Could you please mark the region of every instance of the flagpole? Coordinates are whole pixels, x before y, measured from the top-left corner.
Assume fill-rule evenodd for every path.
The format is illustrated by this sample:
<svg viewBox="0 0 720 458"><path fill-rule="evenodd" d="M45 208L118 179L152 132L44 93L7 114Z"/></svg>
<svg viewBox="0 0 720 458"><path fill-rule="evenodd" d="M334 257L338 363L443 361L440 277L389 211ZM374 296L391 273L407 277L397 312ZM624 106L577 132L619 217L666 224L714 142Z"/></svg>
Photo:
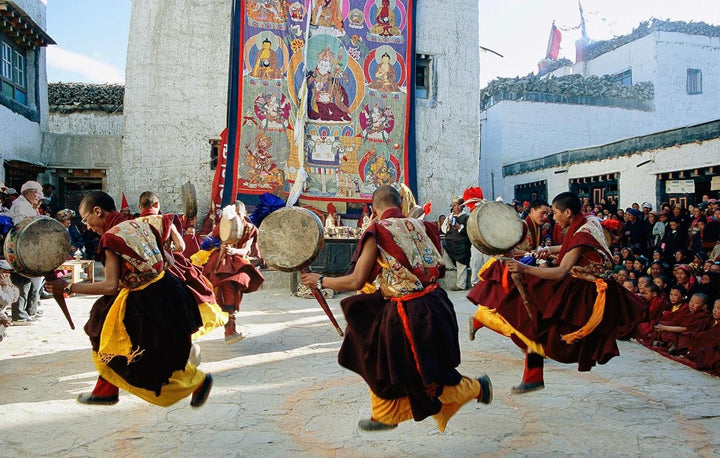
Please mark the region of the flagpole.
<svg viewBox="0 0 720 458"><path fill-rule="evenodd" d="M242 9L240 4L241 0L232 0L231 25L230 31L231 35L229 63L227 101L227 161L222 198L222 207L228 205L236 200L235 191L235 183L237 172L237 157L238 122L239 84L240 64L239 57L242 21Z"/></svg>

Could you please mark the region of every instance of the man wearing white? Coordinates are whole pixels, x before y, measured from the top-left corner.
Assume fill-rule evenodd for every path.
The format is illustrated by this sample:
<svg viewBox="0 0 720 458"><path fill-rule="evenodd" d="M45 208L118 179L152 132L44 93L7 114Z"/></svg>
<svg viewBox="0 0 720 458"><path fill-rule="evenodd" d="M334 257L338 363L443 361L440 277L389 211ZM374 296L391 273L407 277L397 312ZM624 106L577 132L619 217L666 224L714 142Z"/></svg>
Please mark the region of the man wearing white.
<svg viewBox="0 0 720 458"><path fill-rule="evenodd" d="M40 292L44 281L44 277L39 277L29 278L13 272L12 280L19 290L19 298L12 306L12 317L14 325L23 325L30 324L34 321L40 298ZM20 197L14 200L8 215L12 218L13 224L17 225L25 219L35 217L39 215L38 208L43 198L42 187L38 182L32 181L26 181L21 188Z"/></svg>

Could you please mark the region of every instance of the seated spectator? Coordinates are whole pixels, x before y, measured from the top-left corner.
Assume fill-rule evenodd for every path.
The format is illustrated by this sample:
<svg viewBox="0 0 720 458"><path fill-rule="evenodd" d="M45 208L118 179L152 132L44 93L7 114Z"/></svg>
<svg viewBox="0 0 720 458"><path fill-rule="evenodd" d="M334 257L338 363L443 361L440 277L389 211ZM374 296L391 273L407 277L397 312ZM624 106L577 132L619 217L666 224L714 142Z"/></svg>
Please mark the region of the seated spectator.
<svg viewBox="0 0 720 458"><path fill-rule="evenodd" d="M713 264L715 263L711 260L709 259L705 261L705 262L703 265L702 272L705 273L710 272Z"/></svg>
<svg viewBox="0 0 720 458"><path fill-rule="evenodd" d="M645 289L651 285L653 284L652 279L653 278L647 275L640 275L637 280L638 294L644 296L645 294Z"/></svg>
<svg viewBox="0 0 720 458"><path fill-rule="evenodd" d="M695 362L696 368L700 370L709 370L720 374L720 299L716 299L712 311L712 319L707 329L696 333L692 340L688 349L687 357Z"/></svg>
<svg viewBox="0 0 720 458"><path fill-rule="evenodd" d="M636 257L633 263L633 270L642 274L643 275L647 274L647 258L641 255Z"/></svg>
<svg viewBox="0 0 720 458"><path fill-rule="evenodd" d="M708 304L708 296L702 293L695 293L690 300L687 308L683 313L679 310L672 315L670 319L666 320L660 320L655 327L655 331L652 335L653 339L652 345L656 347L665 347L670 355L677 355L686 353L692 339L693 334L707 327L710 315L707 310Z"/></svg>
<svg viewBox="0 0 720 458"><path fill-rule="evenodd" d="M624 288L633 293L636 294L638 293L637 283L638 282L634 279L629 278L623 282L622 285Z"/></svg>
<svg viewBox="0 0 720 458"><path fill-rule="evenodd" d="M699 277L704 270L705 261L707 260L707 256L703 251L698 251L693 254L693 259L691 265L694 269Z"/></svg>
<svg viewBox="0 0 720 458"><path fill-rule="evenodd" d="M619 251L615 251L613 254L613 264L617 266L617 265L621 265L623 264L623 260L622 259L621 254Z"/></svg>
<svg viewBox="0 0 720 458"><path fill-rule="evenodd" d="M615 275L616 282L622 285L629 278L629 274L628 270L624 268L620 268Z"/></svg>
<svg viewBox="0 0 720 458"><path fill-rule="evenodd" d="M680 285L684 287L688 296L690 296L696 292L697 284L697 280L694 274L692 267L687 264L678 264L673 267L673 271L674 283Z"/></svg>
<svg viewBox="0 0 720 458"><path fill-rule="evenodd" d="M668 286L667 277L664 275L659 275L661 276L653 277L653 284L654 284L660 288L661 293L667 300L668 292L669 294Z"/></svg>
<svg viewBox="0 0 720 458"><path fill-rule="evenodd" d="M620 250L620 252L623 262L627 259L630 258L634 258L633 253L631 248L627 246L623 246Z"/></svg>
<svg viewBox="0 0 720 458"><path fill-rule="evenodd" d="M687 250L683 249L679 249L675 251L674 256L674 264L690 264L691 260L689 257Z"/></svg>
<svg viewBox="0 0 720 458"><path fill-rule="evenodd" d="M629 257L624 259L624 264L625 268L629 271L633 271L634 269L634 265L635 257L631 255Z"/></svg>
<svg viewBox="0 0 720 458"><path fill-rule="evenodd" d="M654 331L655 326L665 310L668 308L669 304L665 297L661 294L660 289L657 285L653 284L646 288L643 296L645 300L649 305L645 312L645 317L637 326L635 334L637 339L641 339L647 336Z"/></svg>
<svg viewBox="0 0 720 458"><path fill-rule="evenodd" d="M714 302L716 299L720 299L720 273L709 271L703 273L699 282L698 291L707 294L710 298L710 302Z"/></svg>
<svg viewBox="0 0 720 458"><path fill-rule="evenodd" d="M649 275L653 278L655 278L661 275L665 275L665 267L661 261L653 261L650 266L649 271L648 269Z"/></svg>

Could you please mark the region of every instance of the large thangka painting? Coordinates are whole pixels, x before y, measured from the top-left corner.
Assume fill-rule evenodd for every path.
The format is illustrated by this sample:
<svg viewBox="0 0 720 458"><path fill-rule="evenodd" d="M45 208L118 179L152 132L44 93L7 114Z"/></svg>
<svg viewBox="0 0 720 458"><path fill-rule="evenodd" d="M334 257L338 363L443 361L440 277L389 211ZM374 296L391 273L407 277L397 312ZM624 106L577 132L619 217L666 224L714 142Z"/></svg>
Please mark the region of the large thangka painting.
<svg viewBox="0 0 720 458"><path fill-rule="evenodd" d="M288 192L303 167L307 173L301 196L307 199L355 201L367 201L378 186L400 182L408 184L408 145L411 117L408 90L411 75L413 28L412 18L413 0L241 0L244 23L240 29L241 55L241 70L238 106L237 179L236 192L242 194L258 194L278 189Z"/></svg>

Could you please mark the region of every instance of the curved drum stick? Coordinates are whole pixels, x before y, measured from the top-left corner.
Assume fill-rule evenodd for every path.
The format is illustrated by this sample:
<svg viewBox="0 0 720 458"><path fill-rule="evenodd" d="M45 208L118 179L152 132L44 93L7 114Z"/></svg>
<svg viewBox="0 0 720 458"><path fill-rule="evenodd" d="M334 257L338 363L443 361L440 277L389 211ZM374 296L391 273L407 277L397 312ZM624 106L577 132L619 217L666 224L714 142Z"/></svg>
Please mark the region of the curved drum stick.
<svg viewBox="0 0 720 458"><path fill-rule="evenodd" d="M64 293L62 289L53 288L53 295L54 299L57 303L62 311L72 330L76 329L66 304ZM52 281L57 280L55 272L46 275L46 281Z"/></svg>
<svg viewBox="0 0 720 458"><path fill-rule="evenodd" d="M328 317L339 335L343 338L344 334L330 309L328 304L326 300L321 291L311 287L310 289L313 295L316 299ZM311 270L308 266L307 268L302 269L301 273L311 272Z"/></svg>

